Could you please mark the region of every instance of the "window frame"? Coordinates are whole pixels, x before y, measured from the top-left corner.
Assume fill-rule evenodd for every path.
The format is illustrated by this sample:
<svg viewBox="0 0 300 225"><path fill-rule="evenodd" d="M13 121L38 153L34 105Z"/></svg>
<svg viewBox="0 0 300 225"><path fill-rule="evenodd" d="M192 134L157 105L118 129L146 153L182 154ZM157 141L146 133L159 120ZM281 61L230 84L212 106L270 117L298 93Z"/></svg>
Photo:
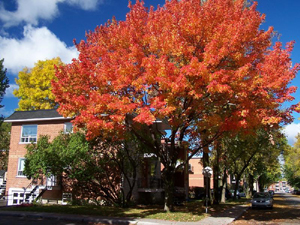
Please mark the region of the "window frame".
<svg viewBox="0 0 300 225"><path fill-rule="evenodd" d="M21 130L20 138L20 142L21 144L25 144L36 143L37 141L38 125L36 124L25 124L27 125L22 125ZM28 127L29 126L36 126L36 136L33 136L23 137L23 131L24 127ZM23 139L28 139L28 141L24 141ZM34 141L30 141L31 139L35 139Z"/></svg>
<svg viewBox="0 0 300 225"><path fill-rule="evenodd" d="M25 160L27 160L23 157L19 157L21 158L18 158L18 162L17 173L17 177L26 177L23 172L24 171L25 165ZM21 162L24 161L23 167L24 168L19 168L22 167ZM24 169L22 170L20 169Z"/></svg>
<svg viewBox="0 0 300 225"><path fill-rule="evenodd" d="M73 124L70 122L65 122L64 125L64 133L66 134L73 133ZM67 124L71 124L72 129L70 130L72 131L68 131L67 128Z"/></svg>

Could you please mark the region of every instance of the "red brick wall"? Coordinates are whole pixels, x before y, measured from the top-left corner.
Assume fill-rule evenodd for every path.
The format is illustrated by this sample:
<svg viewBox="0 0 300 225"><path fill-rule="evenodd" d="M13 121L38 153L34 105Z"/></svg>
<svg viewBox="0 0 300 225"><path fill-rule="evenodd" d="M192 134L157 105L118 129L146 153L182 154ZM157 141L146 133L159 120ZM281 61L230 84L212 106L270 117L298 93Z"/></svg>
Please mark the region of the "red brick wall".
<svg viewBox="0 0 300 225"><path fill-rule="evenodd" d="M189 186L192 187L204 187L204 177L202 173L203 169L203 167L201 163L200 162L201 158L193 158L189 160L189 164L191 165L192 173L189 174ZM211 176L211 180L210 185L212 189L213 187L213 176Z"/></svg>
<svg viewBox="0 0 300 225"><path fill-rule="evenodd" d="M7 194L9 188L21 188L26 187L32 182L25 177L17 177L18 163L19 158L25 157L26 151L26 144L20 144L20 141L22 125L37 124L37 136L44 135L49 135L51 140L56 136L64 129L64 123L70 120L55 120L53 121L37 122L17 123L13 123L11 129L11 134L10 147L8 163L7 180L6 190Z"/></svg>
<svg viewBox="0 0 300 225"><path fill-rule="evenodd" d="M200 163L200 158L193 158L189 160L189 164L191 165L192 173L189 174L189 186L192 187L204 187L203 175L202 174L203 167Z"/></svg>

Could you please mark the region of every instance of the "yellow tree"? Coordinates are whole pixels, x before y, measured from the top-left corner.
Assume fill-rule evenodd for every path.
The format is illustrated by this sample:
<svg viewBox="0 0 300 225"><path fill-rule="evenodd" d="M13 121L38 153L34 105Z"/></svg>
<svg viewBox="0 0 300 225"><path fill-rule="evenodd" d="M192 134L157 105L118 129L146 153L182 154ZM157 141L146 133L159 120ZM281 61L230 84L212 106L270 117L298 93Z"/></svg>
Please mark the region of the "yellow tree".
<svg viewBox="0 0 300 225"><path fill-rule="evenodd" d="M19 85L19 89L14 91L14 95L20 99L18 111L32 110L45 109L50 109L56 107L55 98L52 93L51 82L55 77L55 65L60 66L63 64L59 57L48 60L38 61L32 69L26 68L19 72L17 81L15 82Z"/></svg>

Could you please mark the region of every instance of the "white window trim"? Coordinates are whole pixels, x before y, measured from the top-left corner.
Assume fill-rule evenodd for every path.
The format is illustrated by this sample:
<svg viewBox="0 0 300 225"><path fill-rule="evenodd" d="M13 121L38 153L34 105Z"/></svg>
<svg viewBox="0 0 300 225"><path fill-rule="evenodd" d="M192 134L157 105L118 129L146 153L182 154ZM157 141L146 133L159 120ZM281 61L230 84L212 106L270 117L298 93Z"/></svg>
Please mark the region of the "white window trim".
<svg viewBox="0 0 300 225"><path fill-rule="evenodd" d="M21 160L24 160L25 162L25 158L24 157L20 157L19 159L18 157L18 162L17 173L16 177L20 177L23 178L27 176L23 175L19 175L19 171L22 171L20 170L19 169ZM24 171L24 167L23 169L22 173Z"/></svg>
<svg viewBox="0 0 300 225"><path fill-rule="evenodd" d="M65 134L72 133L73 133L73 124L70 122L65 122L64 125L64 132ZM71 124L72 125L72 129L71 132L67 131L67 124Z"/></svg>
<svg viewBox="0 0 300 225"><path fill-rule="evenodd" d="M26 196L26 194L30 194L33 189L34 188L24 190L24 188L17 188L11 187L13 188L9 188L8 192L7 205L9 206L14 205L18 205L18 203L16 204L13 203L14 198L13 194L16 193L21 194L19 193L24 193ZM36 195L38 195L39 191L39 188L37 188L37 190L33 193ZM20 198L17 199L20 200ZM32 202L32 200L29 201ZM23 200L22 202L24 202Z"/></svg>
<svg viewBox="0 0 300 225"><path fill-rule="evenodd" d="M38 125L36 124L28 124L26 125L22 125L21 129L20 140L19 144L29 144L33 142L22 142L23 127L26 126L36 126L38 129ZM36 141L32 143L36 143L37 141L37 136L39 135L36 135Z"/></svg>

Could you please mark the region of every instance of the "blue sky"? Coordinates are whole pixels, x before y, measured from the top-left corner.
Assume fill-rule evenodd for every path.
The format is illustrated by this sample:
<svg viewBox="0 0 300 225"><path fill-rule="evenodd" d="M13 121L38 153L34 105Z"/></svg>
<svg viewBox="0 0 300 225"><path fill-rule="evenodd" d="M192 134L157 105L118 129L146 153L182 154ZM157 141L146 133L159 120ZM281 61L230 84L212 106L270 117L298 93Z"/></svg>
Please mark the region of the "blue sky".
<svg viewBox="0 0 300 225"><path fill-rule="evenodd" d="M0 0L0 59L4 58L4 65L8 70L8 75L11 87L7 91L2 102L5 107L0 109L0 115L9 116L18 106L18 99L14 97L12 93L13 89L18 88L14 81L20 71L25 67L33 67L34 63L40 60L50 59L59 56L65 63L69 63L71 59L77 57L78 53L73 44L74 38L78 42L85 38L85 32L93 29L98 25L103 24L114 16L119 20L124 20L128 9L128 0ZM279 40L284 44L292 40L296 41L295 47L292 56L292 63L300 62L300 30L299 26L300 16L299 10L300 6L300 1L296 0L258 0L258 10L262 13L266 14L266 20L261 29L266 29L272 25L277 32ZM285 131L289 139L289 143L293 143L295 135L300 131L299 114L294 114L295 118L294 123L286 127ZM144 0L147 7L150 5L156 6L165 4L165 0ZM297 86L300 82L300 73L291 84ZM296 94L294 95L296 99L293 103L300 101L300 87Z"/></svg>

